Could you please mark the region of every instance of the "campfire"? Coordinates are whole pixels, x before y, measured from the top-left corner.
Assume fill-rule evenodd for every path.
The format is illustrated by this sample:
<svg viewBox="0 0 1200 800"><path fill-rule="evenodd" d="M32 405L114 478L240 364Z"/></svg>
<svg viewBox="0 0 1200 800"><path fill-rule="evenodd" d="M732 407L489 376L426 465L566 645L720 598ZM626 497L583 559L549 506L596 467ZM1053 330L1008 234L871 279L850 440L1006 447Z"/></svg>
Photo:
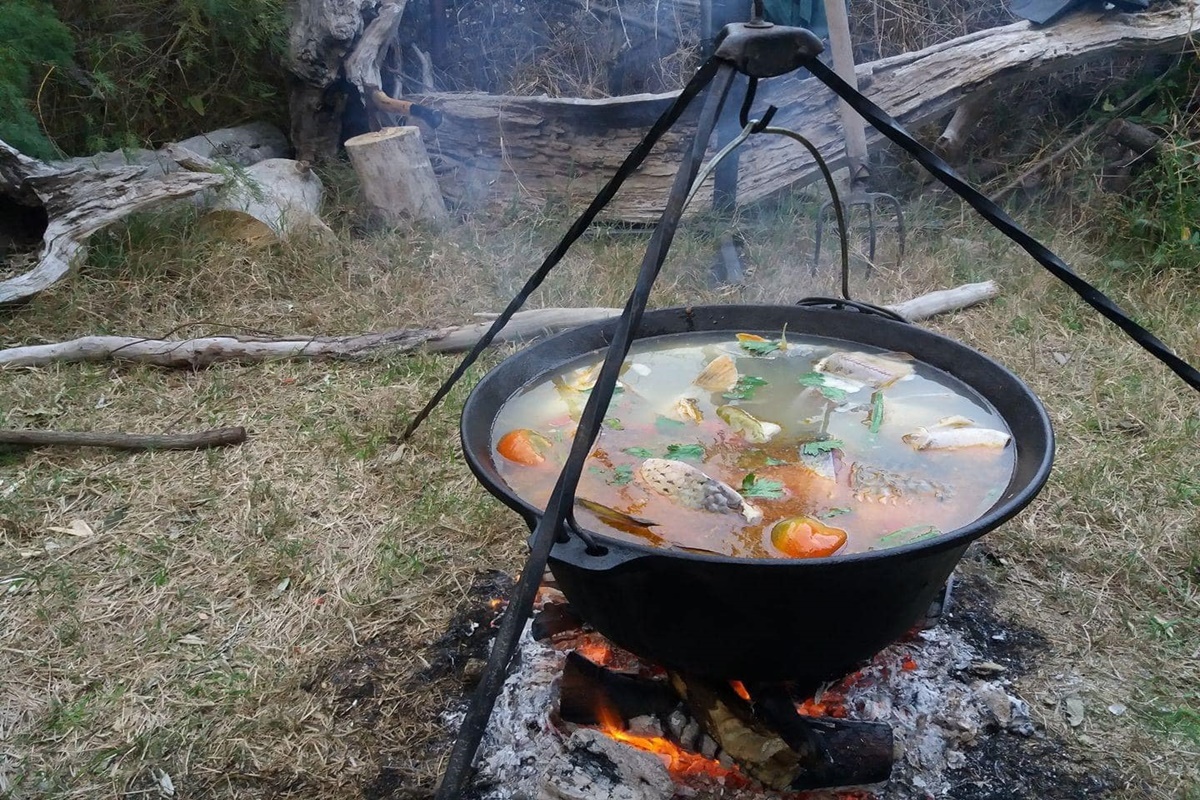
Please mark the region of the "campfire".
<svg viewBox="0 0 1200 800"><path fill-rule="evenodd" d="M988 737L1033 734L1027 705L1005 687L1005 666L995 662L958 626L944 623L949 591L944 591L924 623L849 676L817 686L728 682L677 673L621 649L581 621L555 586L544 584L482 744L475 784L477 795L492 800L513 798L654 800L678 797L922 798L944 792L964 778L969 752Z"/></svg>

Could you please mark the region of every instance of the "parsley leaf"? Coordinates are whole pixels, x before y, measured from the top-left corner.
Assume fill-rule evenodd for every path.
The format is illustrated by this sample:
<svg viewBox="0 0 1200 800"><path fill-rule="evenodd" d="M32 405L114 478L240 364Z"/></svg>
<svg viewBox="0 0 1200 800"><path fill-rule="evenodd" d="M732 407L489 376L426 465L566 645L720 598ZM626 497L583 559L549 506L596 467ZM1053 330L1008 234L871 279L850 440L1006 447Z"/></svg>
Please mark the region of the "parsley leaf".
<svg viewBox="0 0 1200 800"><path fill-rule="evenodd" d="M608 417L603 420L603 424L613 430L624 430L624 425L617 417Z"/></svg>
<svg viewBox="0 0 1200 800"><path fill-rule="evenodd" d="M687 459L703 460L705 453L703 446L699 444L671 444L667 446L666 452L664 457L668 459L682 460Z"/></svg>
<svg viewBox="0 0 1200 800"><path fill-rule="evenodd" d="M633 477L633 467L630 465L619 465L614 468L614 476L611 482L615 485L625 485L631 482Z"/></svg>
<svg viewBox="0 0 1200 800"><path fill-rule="evenodd" d="M851 509L847 507L835 507L819 514L819 518L823 520L832 518L850 513Z"/></svg>
<svg viewBox="0 0 1200 800"><path fill-rule="evenodd" d="M825 398L832 402L839 403L845 400L848 394L845 390L833 386L827 385L826 378L822 373L811 371L801 376L798 380L800 384L804 386L818 389Z"/></svg>
<svg viewBox="0 0 1200 800"><path fill-rule="evenodd" d="M788 464L790 462L772 457L767 457L766 462L765 462L767 466L783 466Z"/></svg>
<svg viewBox="0 0 1200 800"><path fill-rule="evenodd" d="M748 400L752 398L758 387L767 385L768 381L759 377L747 375L739 377L734 387L729 391L723 394L724 399L735 399Z"/></svg>
<svg viewBox="0 0 1200 800"><path fill-rule="evenodd" d="M649 458L653 457L653 452L646 448L638 446L626 448L622 451L629 455L640 458Z"/></svg>
<svg viewBox="0 0 1200 800"><path fill-rule="evenodd" d="M942 533L939 529L931 525L913 525L890 532L878 540L880 545L891 546L911 543L936 536Z"/></svg>
<svg viewBox="0 0 1200 800"><path fill-rule="evenodd" d="M746 497L752 497L772 499L782 498L784 494L782 482L770 479L759 478L753 473L748 473L744 478L741 484L741 494Z"/></svg>
<svg viewBox="0 0 1200 800"><path fill-rule="evenodd" d="M872 434L877 434L882 424L884 415L884 399L882 391L878 391L872 392L869 417L867 422L869 426L869 432Z"/></svg>
<svg viewBox="0 0 1200 800"><path fill-rule="evenodd" d="M807 442L801 448L802 455L811 456L816 456L844 447L844 442L839 439L829 439Z"/></svg>
<svg viewBox="0 0 1200 800"><path fill-rule="evenodd" d="M739 343L742 348L753 355L760 356L768 355L781 349L781 344L777 341L767 340L763 341L749 340L741 340Z"/></svg>

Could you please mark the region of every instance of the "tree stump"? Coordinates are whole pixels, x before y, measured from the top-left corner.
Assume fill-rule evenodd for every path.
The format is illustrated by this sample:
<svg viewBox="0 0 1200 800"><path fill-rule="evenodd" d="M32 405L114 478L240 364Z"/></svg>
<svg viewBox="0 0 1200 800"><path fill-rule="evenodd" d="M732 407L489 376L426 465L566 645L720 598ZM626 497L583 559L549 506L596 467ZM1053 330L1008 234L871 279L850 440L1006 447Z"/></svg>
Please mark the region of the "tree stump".
<svg viewBox="0 0 1200 800"><path fill-rule="evenodd" d="M360 135L346 141L345 147L362 187L364 198L374 213L390 225L398 225L410 220L438 223L449 217L418 127L413 126L384 128L380 131Z"/></svg>
<svg viewBox="0 0 1200 800"><path fill-rule="evenodd" d="M205 217L206 223L229 237L258 247L285 239L294 232L304 230L328 232L329 228L318 216L323 197L323 188L320 180L307 163L275 158L262 161L247 168L239 181L220 197Z"/></svg>

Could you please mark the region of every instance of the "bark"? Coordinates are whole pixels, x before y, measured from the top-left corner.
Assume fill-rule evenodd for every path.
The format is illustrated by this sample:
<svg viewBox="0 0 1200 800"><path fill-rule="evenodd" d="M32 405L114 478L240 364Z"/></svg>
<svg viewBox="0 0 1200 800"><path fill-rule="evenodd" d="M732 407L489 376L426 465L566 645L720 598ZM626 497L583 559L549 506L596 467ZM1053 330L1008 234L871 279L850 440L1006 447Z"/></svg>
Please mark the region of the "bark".
<svg viewBox="0 0 1200 800"><path fill-rule="evenodd" d="M134 451L157 450L185 450L204 449L242 443L246 438L246 430L242 427L229 427L189 434L131 434L119 432L84 432L33 430L0 430L0 445L12 445L23 447L56 446L81 447L101 447Z"/></svg>
<svg viewBox="0 0 1200 800"><path fill-rule="evenodd" d="M0 282L0 305L23 301L64 277L85 252L85 241L92 233L137 211L221 185L226 178L216 174L177 172L153 178L147 176L148 167L129 167L96 170L76 168L61 171L23 155L0 140L0 192L25 205L38 204L44 208L48 218L36 266L25 274Z"/></svg>
<svg viewBox="0 0 1200 800"><path fill-rule="evenodd" d="M540 207L553 198L580 207L589 200L675 96L671 93L598 100L497 96L482 94L431 94L421 100L442 110L445 122L427 144L447 198L470 205L519 201ZM964 36L920 51L858 65L857 74L862 91L910 129L946 117L967 97L985 95L1007 86L1119 54L1175 51L1188 43L1200 0L1188 0L1152 13L1129 15L1084 11L1043 29L1021 22ZM765 82L757 108L772 102L780 107L775 124L796 129L815 142L836 169L845 160L834 95L815 80L790 76ZM748 204L786 188L815 181L820 174L792 142L781 137L755 136L744 149L737 197ZM678 132L687 127L686 118L657 150L658 155L628 180L607 211L608 218L650 223L660 215L686 136ZM711 190L704 188L693 203L696 208L711 207ZM867 144L876 146L883 138L871 129Z"/></svg>
<svg viewBox="0 0 1200 800"><path fill-rule="evenodd" d="M380 131L361 135L346 141L345 148L360 182L364 199L374 214L393 227L412 221L438 223L447 219L448 213L422 140L421 131L416 126L387 127Z"/></svg>

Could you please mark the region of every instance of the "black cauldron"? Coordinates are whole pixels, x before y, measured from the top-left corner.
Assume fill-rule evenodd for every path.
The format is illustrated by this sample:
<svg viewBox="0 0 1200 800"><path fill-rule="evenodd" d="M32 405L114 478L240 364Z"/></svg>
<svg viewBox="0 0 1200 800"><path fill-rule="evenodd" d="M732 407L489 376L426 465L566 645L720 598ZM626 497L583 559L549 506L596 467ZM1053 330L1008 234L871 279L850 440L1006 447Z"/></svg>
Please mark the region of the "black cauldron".
<svg viewBox="0 0 1200 800"><path fill-rule="evenodd" d="M821 680L843 676L908 631L923 614L971 542L1014 516L1038 494L1049 474L1053 457L1053 431L1042 405L1026 386L1004 367L966 346L920 328L867 313L793 306L727 306L666 309L645 314L637 339L689 332L778 332L819 335L911 354L919 361L946 374L948 382L991 403L1012 430L1016 452L1015 472L1002 495L982 517L940 537L881 551L809 560L743 559L660 549L594 534L607 552L593 556L576 536L554 545L548 564L569 601L583 619L620 646L663 665L710 677L748 681ZM518 498L503 481L491 460L491 431L498 409L520 389L609 344L615 320L580 328L546 340L507 359L483 378L465 403L461 423L462 446L469 465L484 487L535 527L540 511Z"/></svg>

